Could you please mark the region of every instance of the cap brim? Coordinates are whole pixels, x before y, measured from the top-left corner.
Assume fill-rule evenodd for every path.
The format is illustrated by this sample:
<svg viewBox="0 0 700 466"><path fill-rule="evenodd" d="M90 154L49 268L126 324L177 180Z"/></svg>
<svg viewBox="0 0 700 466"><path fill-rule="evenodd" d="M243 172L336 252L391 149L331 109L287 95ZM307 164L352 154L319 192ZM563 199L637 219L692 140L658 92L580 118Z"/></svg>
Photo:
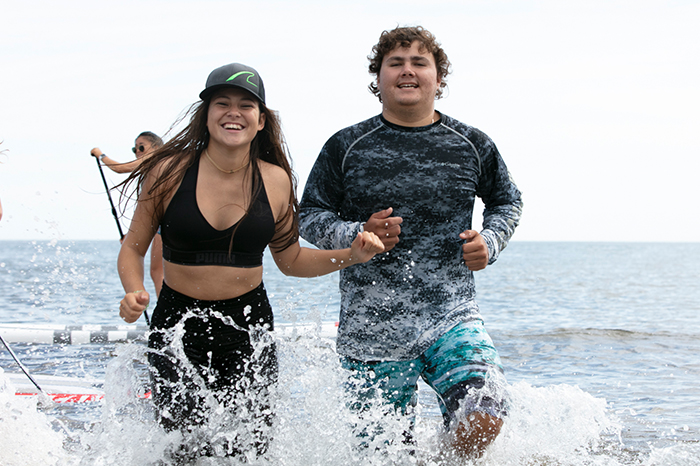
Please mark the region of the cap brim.
<svg viewBox="0 0 700 466"><path fill-rule="evenodd" d="M211 95L222 89L229 88L234 88L243 90L252 95L259 101L264 103L264 101L256 94L252 92L248 89L242 86L237 85L235 84L227 83L225 84L218 84L207 88L200 92L199 97L201 100L205 100L211 97Z"/></svg>

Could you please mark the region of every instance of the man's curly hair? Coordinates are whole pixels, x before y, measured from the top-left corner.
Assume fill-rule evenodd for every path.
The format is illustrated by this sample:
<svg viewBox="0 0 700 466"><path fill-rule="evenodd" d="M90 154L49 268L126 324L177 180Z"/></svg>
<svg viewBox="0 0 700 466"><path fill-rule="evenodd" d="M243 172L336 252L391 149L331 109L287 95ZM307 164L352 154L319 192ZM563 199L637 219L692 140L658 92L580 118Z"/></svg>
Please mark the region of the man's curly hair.
<svg viewBox="0 0 700 466"><path fill-rule="evenodd" d="M451 64L443 50L434 35L420 26L414 27L398 27L390 31L385 30L381 34L379 41L372 49L372 53L368 56L369 64L369 73L375 76L375 81L368 86L369 90L382 101L379 89L376 80L378 77L383 59L387 54L399 46L409 48L415 40L420 43L420 51L426 51L432 54L436 63L437 73L441 81L435 97L437 99L442 98L443 90L446 86L446 78L450 71Z"/></svg>

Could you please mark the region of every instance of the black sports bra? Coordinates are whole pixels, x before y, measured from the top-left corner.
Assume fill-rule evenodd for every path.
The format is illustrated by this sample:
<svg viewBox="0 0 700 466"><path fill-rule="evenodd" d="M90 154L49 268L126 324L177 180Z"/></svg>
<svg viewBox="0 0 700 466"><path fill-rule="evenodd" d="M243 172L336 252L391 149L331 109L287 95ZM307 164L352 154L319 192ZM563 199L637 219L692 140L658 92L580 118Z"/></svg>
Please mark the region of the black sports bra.
<svg viewBox="0 0 700 466"><path fill-rule="evenodd" d="M199 209L196 198L196 191L199 163L199 156L193 165L187 169L182 182L167 208L161 221L161 233L163 244L163 259L171 263L194 266L201 265L211 265L249 268L262 265L263 252L275 234L275 223L263 183L260 192L253 203L247 216L226 230L217 230L210 225ZM235 229L235 235L231 244L231 237Z"/></svg>

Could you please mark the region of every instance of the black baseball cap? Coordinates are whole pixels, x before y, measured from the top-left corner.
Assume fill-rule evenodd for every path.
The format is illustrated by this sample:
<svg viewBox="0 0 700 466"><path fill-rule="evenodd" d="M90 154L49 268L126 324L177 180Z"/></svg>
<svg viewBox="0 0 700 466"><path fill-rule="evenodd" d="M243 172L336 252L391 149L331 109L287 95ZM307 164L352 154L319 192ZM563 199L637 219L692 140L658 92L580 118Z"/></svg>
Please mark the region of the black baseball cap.
<svg viewBox="0 0 700 466"><path fill-rule="evenodd" d="M237 63L232 63L218 68L212 71L207 78L205 89L198 96L203 100L210 97L212 93L219 89L227 87L235 87L243 89L251 93L263 103L265 103L265 94L263 82L257 71L251 67Z"/></svg>

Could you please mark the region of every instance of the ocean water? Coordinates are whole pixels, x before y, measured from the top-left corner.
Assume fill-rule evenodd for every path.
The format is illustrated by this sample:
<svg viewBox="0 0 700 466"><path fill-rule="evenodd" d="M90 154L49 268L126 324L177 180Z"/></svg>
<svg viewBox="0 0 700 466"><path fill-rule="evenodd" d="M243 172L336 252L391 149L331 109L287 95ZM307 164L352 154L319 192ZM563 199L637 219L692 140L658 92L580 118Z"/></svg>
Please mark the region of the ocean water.
<svg viewBox="0 0 700 466"><path fill-rule="evenodd" d="M700 298L696 292L700 277L700 244L574 243L533 243L513 241L494 265L477 274L478 300L488 329L502 357L508 379L511 409L501 434L482 459L472 462L442 454L441 420L434 395L424 386L420 387L420 406L416 428L417 454L409 455L397 441L406 421L377 410L360 420L347 411L342 372L333 349L334 341L312 330L276 337L280 356L280 382L275 405L276 419L268 459L250 459L248 464L314 465L395 464L452 465L700 465ZM146 383L143 343L61 345L14 343L11 347L33 375L97 379L107 395L102 402L51 404L38 399L14 396L7 374L20 372L8 352L0 348L0 465L127 465L168 464L165 451L179 439L162 431L153 420L149 401L138 397ZM117 241L0 242L0 324L120 325L116 310L122 294L116 271ZM266 256L264 279L274 308L276 321L300 324L336 321L338 305L337 274L308 280L282 276ZM372 448L359 450L351 425L365 422L379 423L383 429ZM201 459L197 464L242 464L240 458Z"/></svg>

